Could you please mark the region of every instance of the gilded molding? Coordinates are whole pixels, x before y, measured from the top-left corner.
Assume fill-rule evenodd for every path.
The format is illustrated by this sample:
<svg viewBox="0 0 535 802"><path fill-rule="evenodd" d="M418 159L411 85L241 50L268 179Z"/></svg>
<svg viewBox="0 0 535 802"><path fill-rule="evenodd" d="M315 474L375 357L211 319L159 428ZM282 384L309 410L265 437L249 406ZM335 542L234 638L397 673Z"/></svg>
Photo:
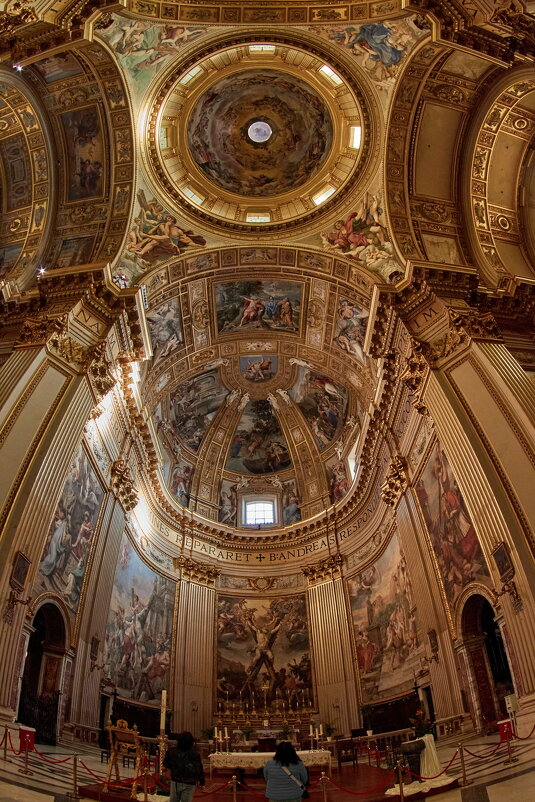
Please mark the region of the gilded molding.
<svg viewBox="0 0 535 802"><path fill-rule="evenodd" d="M138 494L128 466L121 458L112 464L111 473L111 491L126 511L130 510L136 506L138 502Z"/></svg>
<svg viewBox="0 0 535 802"><path fill-rule="evenodd" d="M15 348L20 348L40 346L44 345L53 337L57 340L60 336L64 334L67 328L67 313L59 317L49 317L35 316L29 317L24 321L17 340L14 345Z"/></svg>
<svg viewBox="0 0 535 802"><path fill-rule="evenodd" d="M470 344L471 340L486 340L503 341L493 314L489 313L481 313L474 309L461 310L448 307L448 328L446 334L437 341L426 346L424 350L432 366L439 361L447 358Z"/></svg>
<svg viewBox="0 0 535 802"><path fill-rule="evenodd" d="M411 403L419 414L428 415L428 410L422 399L423 394L426 381L429 374L429 365L425 357L423 348L421 344L413 341L412 351L406 359L406 367L400 374L399 378L407 387L412 395Z"/></svg>
<svg viewBox="0 0 535 802"><path fill-rule="evenodd" d="M342 566L344 559L340 552L335 555L331 555L317 563L308 565L301 569L309 583L317 582L333 578L340 575Z"/></svg>
<svg viewBox="0 0 535 802"><path fill-rule="evenodd" d="M381 496L384 502L390 506L395 506L398 502L406 488L408 483L407 472L407 464L405 459L397 454L391 461L387 472L385 481L381 486Z"/></svg>
<svg viewBox="0 0 535 802"><path fill-rule="evenodd" d="M219 568L199 562L190 557L181 556L173 560L175 569L179 569L183 577L208 586L214 586L216 579L221 572Z"/></svg>

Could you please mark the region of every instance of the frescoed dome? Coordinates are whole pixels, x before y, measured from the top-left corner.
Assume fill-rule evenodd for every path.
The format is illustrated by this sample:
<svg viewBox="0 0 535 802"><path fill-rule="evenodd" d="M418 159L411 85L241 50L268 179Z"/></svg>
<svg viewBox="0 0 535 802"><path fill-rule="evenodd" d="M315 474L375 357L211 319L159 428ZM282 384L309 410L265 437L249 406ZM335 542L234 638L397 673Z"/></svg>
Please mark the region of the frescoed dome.
<svg viewBox="0 0 535 802"><path fill-rule="evenodd" d="M269 197L294 190L310 179L323 163L331 148L333 136L333 128L329 110L317 91L305 82L292 75L273 70L256 69L226 76L209 87L198 99L190 115L188 126L188 145L194 161L207 178L218 187L235 194L257 197Z"/></svg>

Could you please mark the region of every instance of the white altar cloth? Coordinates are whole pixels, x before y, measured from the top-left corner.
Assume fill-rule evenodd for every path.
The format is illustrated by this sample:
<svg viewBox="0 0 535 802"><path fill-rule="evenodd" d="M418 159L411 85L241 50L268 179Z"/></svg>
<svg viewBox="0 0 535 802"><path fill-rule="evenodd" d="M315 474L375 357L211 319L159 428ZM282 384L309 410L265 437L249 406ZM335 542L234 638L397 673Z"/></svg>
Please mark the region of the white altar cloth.
<svg viewBox="0 0 535 802"><path fill-rule="evenodd" d="M238 768L243 769L252 768L261 769L269 759L273 758L274 752L270 752L223 752L213 753L209 755L210 767L210 773L215 768L226 768L231 769ZM298 751L297 754L306 767L326 765L330 770L331 762L331 754L329 750L307 750L305 751Z"/></svg>

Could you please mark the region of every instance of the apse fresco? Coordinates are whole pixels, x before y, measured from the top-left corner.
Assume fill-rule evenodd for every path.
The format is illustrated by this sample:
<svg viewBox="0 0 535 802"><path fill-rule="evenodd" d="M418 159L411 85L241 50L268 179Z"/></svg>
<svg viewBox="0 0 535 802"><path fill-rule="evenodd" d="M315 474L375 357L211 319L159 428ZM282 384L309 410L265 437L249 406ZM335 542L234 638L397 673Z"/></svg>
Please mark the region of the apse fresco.
<svg viewBox="0 0 535 802"><path fill-rule="evenodd" d="M274 70L250 69L221 78L202 95L193 108L188 122L188 141L190 152L199 169L221 189L249 197L271 196L291 191L310 179L321 166L330 151L333 135L331 118L325 102L312 87L295 76Z"/></svg>
<svg viewBox="0 0 535 802"><path fill-rule="evenodd" d="M87 564L103 498L103 490L85 450L80 446L72 461L68 476L58 503L41 558L34 593L49 592L58 594L73 613L77 611Z"/></svg>
<svg viewBox="0 0 535 802"><path fill-rule="evenodd" d="M429 28L429 24L420 17L403 18L348 27L332 26L312 29L325 38L349 49L356 58L359 65L373 81L383 85L393 84L403 59Z"/></svg>
<svg viewBox="0 0 535 802"><path fill-rule="evenodd" d="M358 304L346 298L340 298L339 301L334 324L333 341L337 347L354 357L361 362L365 362L363 349L363 345L369 311L365 309Z"/></svg>
<svg viewBox="0 0 535 802"><path fill-rule="evenodd" d="M343 498L348 492L350 485L350 479L347 465L345 461L339 459L335 456L326 462L326 468L330 499L332 504L335 504Z"/></svg>
<svg viewBox="0 0 535 802"><path fill-rule="evenodd" d="M264 354L266 355L241 356L239 364L241 375L247 380L253 382L261 382L269 380L277 373L278 365L278 357L274 354Z"/></svg>
<svg viewBox="0 0 535 802"><path fill-rule="evenodd" d="M15 265L21 253L23 247L23 243L16 243L18 244L8 245L0 248L0 281L7 276Z"/></svg>
<svg viewBox="0 0 535 802"><path fill-rule="evenodd" d="M32 64L32 65L39 73L46 83L51 83L60 80L65 80L83 72L82 66L72 53L67 52L65 53L59 53L41 60Z"/></svg>
<svg viewBox="0 0 535 802"><path fill-rule="evenodd" d="M207 243L203 236L196 234L191 230L182 228L177 218L166 209L154 196L148 198L144 189L137 189L137 211L133 220L133 224L128 233L126 245L121 257L121 266L132 272L144 271L158 263L180 255L190 248L203 246Z"/></svg>
<svg viewBox="0 0 535 802"><path fill-rule="evenodd" d="M410 689L414 682L414 672L420 670L420 646L418 636L414 597L405 557L401 550L397 536L394 534L386 550L378 560L348 581L348 589L356 643L356 648L363 702L368 703L382 698L394 696Z"/></svg>
<svg viewBox="0 0 535 802"><path fill-rule="evenodd" d="M64 112L60 115L67 151L67 173L68 179L67 200L80 200L99 197L104 194L104 159L105 155L100 117L96 105Z"/></svg>
<svg viewBox="0 0 535 802"><path fill-rule="evenodd" d="M220 499L220 505L218 518L219 522L228 526L237 526L237 511L238 507L237 490L237 483L224 479L221 484Z"/></svg>
<svg viewBox="0 0 535 802"><path fill-rule="evenodd" d="M207 429L229 391L222 385L217 369L208 372L187 380L169 394L169 414L168 421L173 428L180 442L194 452L198 451Z"/></svg>
<svg viewBox="0 0 535 802"><path fill-rule="evenodd" d="M340 432L343 426L347 404L348 394L346 389L328 377L316 373L305 367L299 367L297 380L289 391L289 395L299 406L311 428L318 446L323 451Z"/></svg>
<svg viewBox="0 0 535 802"><path fill-rule="evenodd" d="M27 143L23 134L19 132L0 141L0 158L3 164L6 188L2 190L5 195L6 211L12 211L30 205L32 201L32 189L33 185L30 158ZM3 125L7 124L4 118Z"/></svg>
<svg viewBox="0 0 535 802"><path fill-rule="evenodd" d="M230 282L215 284L215 303L217 315L218 332L222 333L260 329L267 330L298 332L299 326L302 286L298 283L272 280L260 281Z"/></svg>
<svg viewBox="0 0 535 802"><path fill-rule="evenodd" d="M186 460L180 459L172 468L170 477L169 488L171 493L183 507L188 507L189 503L191 484L193 476L193 465Z"/></svg>
<svg viewBox="0 0 535 802"><path fill-rule="evenodd" d="M114 579L106 630L104 654L104 676L108 683L114 685L119 696L154 705L161 705L161 691L168 688L174 606L175 584L149 568L136 553L126 535L123 536Z"/></svg>
<svg viewBox="0 0 535 802"><path fill-rule="evenodd" d="M474 581L488 581L489 571L476 533L462 495L445 454L437 441L416 485L417 496L427 527L449 603L453 605L466 585Z"/></svg>
<svg viewBox="0 0 535 802"><path fill-rule="evenodd" d="M151 82L167 61L178 53L186 44L199 36L204 29L178 25L171 21L165 24L159 24L152 21L135 20L114 14L112 25L99 32L107 41L116 54L120 63L140 94L150 86Z"/></svg>
<svg viewBox="0 0 535 802"><path fill-rule="evenodd" d="M179 304L179 299L175 297L156 306L146 314L153 350L153 359L154 365L172 353L181 346L183 342Z"/></svg>
<svg viewBox="0 0 535 802"><path fill-rule="evenodd" d="M285 437L268 401L260 400L248 403L240 419L234 436L231 443L226 465L227 470L243 473L262 474L282 471L290 466L290 457Z"/></svg>
<svg viewBox="0 0 535 802"><path fill-rule="evenodd" d="M217 642L217 685L218 709L226 709L226 705L242 706L248 710L261 710L266 706L277 705L282 712L283 702L285 708L299 709L312 701L312 683L306 603L304 593L275 599L248 598L218 595Z"/></svg>
<svg viewBox="0 0 535 802"><path fill-rule="evenodd" d="M300 500L296 485L296 481L293 479L283 483L282 492L282 520L285 527L299 522L301 518Z"/></svg>
<svg viewBox="0 0 535 802"><path fill-rule="evenodd" d="M320 234L324 250L342 254L375 273L386 282L398 281L403 277L404 269L394 256L392 243L384 223L384 209L377 195L366 193L361 200L356 210L346 217L335 222L332 230Z"/></svg>

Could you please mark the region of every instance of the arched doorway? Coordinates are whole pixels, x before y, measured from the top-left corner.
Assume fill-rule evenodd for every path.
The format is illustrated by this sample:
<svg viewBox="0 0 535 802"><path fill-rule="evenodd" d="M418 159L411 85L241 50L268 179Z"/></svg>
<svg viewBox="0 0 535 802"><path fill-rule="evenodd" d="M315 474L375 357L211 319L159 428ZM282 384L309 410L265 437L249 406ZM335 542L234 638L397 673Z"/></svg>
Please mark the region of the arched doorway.
<svg viewBox="0 0 535 802"><path fill-rule="evenodd" d="M478 729L507 716L504 697L514 692L512 676L499 625L496 620L496 613L490 603L483 595L473 594L467 599L462 612L462 630L463 648L468 664L470 692L472 697L474 718Z"/></svg>
<svg viewBox="0 0 535 802"><path fill-rule="evenodd" d="M63 617L58 607L50 602L39 608L32 623L32 631L29 638L22 680L18 714L18 721L36 729L35 739L40 743L55 744L57 739L58 710L66 644L66 631Z"/></svg>

